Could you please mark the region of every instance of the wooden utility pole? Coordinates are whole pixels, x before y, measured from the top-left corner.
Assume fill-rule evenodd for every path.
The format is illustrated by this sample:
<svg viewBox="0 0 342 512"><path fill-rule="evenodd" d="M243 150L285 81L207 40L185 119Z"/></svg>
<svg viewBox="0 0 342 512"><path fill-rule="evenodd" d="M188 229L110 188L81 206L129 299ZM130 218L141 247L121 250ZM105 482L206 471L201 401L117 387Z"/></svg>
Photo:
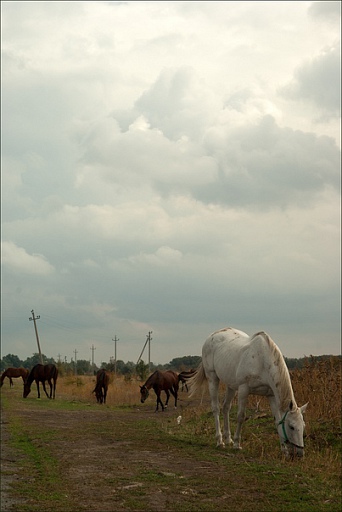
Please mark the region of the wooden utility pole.
<svg viewBox="0 0 342 512"><path fill-rule="evenodd" d="M35 331L38 348L39 355L41 364L44 364L42 354L41 352L39 339L37 327L36 322L36 320L40 319L40 315L39 315L35 317L34 310L31 311L32 315L29 319L31 322L33 319Z"/></svg>
<svg viewBox="0 0 342 512"><path fill-rule="evenodd" d="M93 344L90 350L92 350L92 368L94 372L94 351L96 350L96 346L95 348Z"/></svg>
<svg viewBox="0 0 342 512"><path fill-rule="evenodd" d="M151 357L150 359L151 351L151 344L152 336L151 338L152 331L149 331L148 336L147 334L148 346L148 368L150 373L150 369Z"/></svg>
<svg viewBox="0 0 342 512"><path fill-rule="evenodd" d="M75 356L75 366L74 373L75 371L75 376L77 376L77 351L75 348L74 352Z"/></svg>
<svg viewBox="0 0 342 512"><path fill-rule="evenodd" d="M151 335L152 333L152 331L149 331L147 338L141 353L136 364L138 364L141 359L143 353L147 344L148 344L148 362L149 372L150 370L150 343L152 339Z"/></svg>
<svg viewBox="0 0 342 512"><path fill-rule="evenodd" d="M114 341L115 345L114 354L115 354L114 358L115 356L114 366L115 364L115 375L116 377L117 369L117 341L119 341L119 340L116 336L115 334L115 338L111 340Z"/></svg>

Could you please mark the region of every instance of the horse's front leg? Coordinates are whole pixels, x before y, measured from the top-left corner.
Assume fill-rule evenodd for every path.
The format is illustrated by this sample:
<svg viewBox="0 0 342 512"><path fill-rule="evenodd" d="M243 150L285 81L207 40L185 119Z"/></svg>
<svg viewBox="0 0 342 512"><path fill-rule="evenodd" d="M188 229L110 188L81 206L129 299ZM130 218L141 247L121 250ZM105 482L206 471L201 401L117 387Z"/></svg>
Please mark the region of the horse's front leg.
<svg viewBox="0 0 342 512"><path fill-rule="evenodd" d="M104 387L103 400L104 405L106 403L107 389L108 388Z"/></svg>
<svg viewBox="0 0 342 512"><path fill-rule="evenodd" d="M231 408L231 404L235 394L235 390L232 389L227 387L226 392L226 394L223 405L223 409L224 429L224 439L227 444L232 444L233 442L232 438L231 437L230 424L230 420L229 416Z"/></svg>
<svg viewBox="0 0 342 512"><path fill-rule="evenodd" d="M237 426L234 437L234 443L233 447L236 449L241 449L240 440L241 442L241 431L242 425L245 419L245 414L246 404L249 392L249 389L247 385L239 386L238 393L238 407L237 422Z"/></svg>
<svg viewBox="0 0 342 512"><path fill-rule="evenodd" d="M38 399L40 399L40 391L39 384L39 380L36 380L37 390L38 395Z"/></svg>
<svg viewBox="0 0 342 512"><path fill-rule="evenodd" d="M219 388L219 380L215 373L211 373L208 375L209 391L211 399L211 406L215 421L216 437L217 447L224 447L225 445L222 438L222 434L220 425L219 412L219 398L218 394Z"/></svg>
<svg viewBox="0 0 342 512"><path fill-rule="evenodd" d="M159 404L161 405L162 411L164 411L164 406L161 400L160 395L160 391L155 391L157 396L157 398L156 411L154 412L158 412Z"/></svg>
<svg viewBox="0 0 342 512"><path fill-rule="evenodd" d="M170 396L170 394L169 390L165 390L166 396L167 397L166 400L165 404L165 408L167 408Z"/></svg>

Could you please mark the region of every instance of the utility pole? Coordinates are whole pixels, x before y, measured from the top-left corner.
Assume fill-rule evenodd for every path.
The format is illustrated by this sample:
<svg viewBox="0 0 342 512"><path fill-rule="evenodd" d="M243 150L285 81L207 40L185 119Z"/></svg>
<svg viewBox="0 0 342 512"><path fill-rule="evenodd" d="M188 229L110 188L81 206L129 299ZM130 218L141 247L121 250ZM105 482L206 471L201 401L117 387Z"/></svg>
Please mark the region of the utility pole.
<svg viewBox="0 0 342 512"><path fill-rule="evenodd" d="M92 366L94 372L94 351L96 350L96 346L95 348L93 344L91 348L92 352Z"/></svg>
<svg viewBox="0 0 342 512"><path fill-rule="evenodd" d="M38 348L39 355L41 364L44 364L40 347L40 345L38 333L36 322L37 319L40 319L40 315L39 314L36 318L33 310L31 311L32 315L29 319L31 322L33 319L35 331Z"/></svg>
<svg viewBox="0 0 342 512"><path fill-rule="evenodd" d="M148 360L149 372L150 370L150 343L152 339L151 335L152 333L152 331L149 331L147 338L141 353L136 364L138 364L141 359L143 353L147 344L148 344Z"/></svg>
<svg viewBox="0 0 342 512"><path fill-rule="evenodd" d="M116 377L117 369L117 341L119 341L119 340L116 336L115 334L115 338L111 340L115 342L115 352L114 350L115 358L115 363L114 361L115 367L115 375Z"/></svg>
<svg viewBox="0 0 342 512"><path fill-rule="evenodd" d="M75 370L75 376L77 376L77 353L78 353L76 349L74 350L75 358L75 367L74 372Z"/></svg>
<svg viewBox="0 0 342 512"><path fill-rule="evenodd" d="M151 359L150 361L151 348L151 344L152 336L151 338L152 331L149 331L148 336L147 334L148 346L148 363L149 373L150 371L150 365Z"/></svg>

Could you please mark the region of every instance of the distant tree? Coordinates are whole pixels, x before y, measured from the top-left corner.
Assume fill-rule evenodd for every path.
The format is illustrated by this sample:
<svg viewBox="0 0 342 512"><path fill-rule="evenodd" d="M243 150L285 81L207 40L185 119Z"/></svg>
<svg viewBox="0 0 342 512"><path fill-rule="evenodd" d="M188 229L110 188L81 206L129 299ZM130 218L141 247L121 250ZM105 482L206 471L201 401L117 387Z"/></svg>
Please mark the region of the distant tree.
<svg viewBox="0 0 342 512"><path fill-rule="evenodd" d="M149 366L146 364L145 364L143 360L139 360L141 361L136 365L135 369L138 376L141 380L141 381L145 381L147 377L149 370Z"/></svg>
<svg viewBox="0 0 342 512"><path fill-rule="evenodd" d="M87 360L77 360L77 374L79 375L83 375L91 373L92 369L90 362Z"/></svg>
<svg viewBox="0 0 342 512"><path fill-rule="evenodd" d="M197 368L197 367L201 361L201 357L199 356L192 356L188 355L190 356L185 356L172 359L169 363L164 366L168 369L171 369L177 371L181 371L194 368L193 369Z"/></svg>
<svg viewBox="0 0 342 512"><path fill-rule="evenodd" d="M34 353L32 356L27 358L23 363L24 367L29 369L36 365L41 363L39 353ZM55 360L53 358L49 358L43 354L42 353L43 363L46 364L56 364Z"/></svg>
<svg viewBox="0 0 342 512"><path fill-rule="evenodd" d="M7 368L11 367L16 368L23 366L23 362L21 361L17 355L9 354L8 355L3 357L1 361L1 371L3 371Z"/></svg>
<svg viewBox="0 0 342 512"><path fill-rule="evenodd" d="M303 359L291 358L284 357L285 362L289 370L297 368L302 368L303 366Z"/></svg>

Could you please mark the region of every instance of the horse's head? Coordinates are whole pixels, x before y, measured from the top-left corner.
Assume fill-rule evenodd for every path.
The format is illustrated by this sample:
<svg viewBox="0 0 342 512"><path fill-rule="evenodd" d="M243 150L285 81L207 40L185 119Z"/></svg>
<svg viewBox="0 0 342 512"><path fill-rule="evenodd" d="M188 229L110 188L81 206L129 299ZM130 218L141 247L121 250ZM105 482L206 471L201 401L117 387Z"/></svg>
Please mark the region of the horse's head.
<svg viewBox="0 0 342 512"><path fill-rule="evenodd" d="M294 406L292 400L290 403L289 409L284 415L278 424L279 433L281 441L281 447L286 458L303 457L304 455L304 433L305 423L303 418L303 414L305 411L308 403L301 407Z"/></svg>
<svg viewBox="0 0 342 512"><path fill-rule="evenodd" d="M144 385L142 386L140 386L141 402L142 403L144 403L147 398L148 398L149 394L149 392L146 386Z"/></svg>
<svg viewBox="0 0 342 512"><path fill-rule="evenodd" d="M31 391L31 387L29 383L25 382L24 385L23 394L23 398L26 398L28 396Z"/></svg>

